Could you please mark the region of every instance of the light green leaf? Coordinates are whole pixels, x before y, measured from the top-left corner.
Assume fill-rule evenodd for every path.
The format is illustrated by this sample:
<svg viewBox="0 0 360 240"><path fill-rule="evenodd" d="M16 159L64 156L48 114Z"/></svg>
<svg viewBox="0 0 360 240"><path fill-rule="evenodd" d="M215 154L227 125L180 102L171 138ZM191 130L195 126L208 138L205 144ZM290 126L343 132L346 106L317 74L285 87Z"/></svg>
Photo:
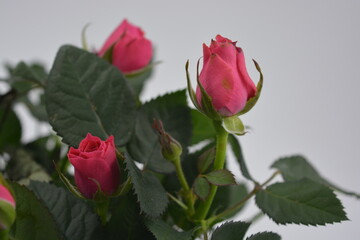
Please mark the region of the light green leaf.
<svg viewBox="0 0 360 240"><path fill-rule="evenodd" d="M276 183L257 193L256 196L256 203L260 209L277 223L283 224L291 223L309 225L324 225L328 223L333 223L347 220L347 218L340 201L333 192L333 191L325 186L308 179L297 180L283 183Z"/></svg>
<svg viewBox="0 0 360 240"><path fill-rule="evenodd" d="M72 46L64 46L60 48L49 76L45 93L46 101L46 107L48 114L50 123L58 134L63 137L63 141L68 144L76 147L82 139L89 133L104 140L111 135L115 136L115 145L123 145L128 142L132 134L132 131L136 116L135 99L126 81L117 68L93 54Z"/></svg>
<svg viewBox="0 0 360 240"><path fill-rule="evenodd" d="M223 119L223 126L227 132L238 135L243 135L247 132L245 132L245 127L240 119L236 116L231 116L233 117L228 117Z"/></svg>

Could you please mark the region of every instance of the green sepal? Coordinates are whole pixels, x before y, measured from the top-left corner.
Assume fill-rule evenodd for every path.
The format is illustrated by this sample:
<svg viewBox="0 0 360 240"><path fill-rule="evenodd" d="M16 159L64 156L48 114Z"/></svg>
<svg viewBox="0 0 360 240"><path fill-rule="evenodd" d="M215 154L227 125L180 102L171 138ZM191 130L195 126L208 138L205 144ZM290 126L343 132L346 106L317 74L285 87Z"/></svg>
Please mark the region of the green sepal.
<svg viewBox="0 0 360 240"><path fill-rule="evenodd" d="M238 135L242 135L246 134L245 127L241 120L240 120L238 116L234 115L236 116L228 117L223 119L223 126L225 130L229 133Z"/></svg>
<svg viewBox="0 0 360 240"><path fill-rule="evenodd" d="M57 166L54 162L55 168L56 170L59 175L60 178L65 185L71 193L78 197L82 199L86 199L79 191L77 187L71 184L70 180L65 177L65 176Z"/></svg>
<svg viewBox="0 0 360 240"><path fill-rule="evenodd" d="M196 94L192 87L191 82L190 75L188 70L189 64L189 59L186 63L185 67L187 80L187 87L190 98L192 101L195 107L201 112L202 112L202 111L196 98Z"/></svg>
<svg viewBox="0 0 360 240"><path fill-rule="evenodd" d="M90 23L87 23L83 28L81 34L81 38L82 48L87 51L89 51L88 43L86 37L86 31L87 29L90 25Z"/></svg>
<svg viewBox="0 0 360 240"><path fill-rule="evenodd" d="M116 42L112 44L105 52L103 56L100 57L111 64L112 64L113 51L114 45L115 47Z"/></svg>
<svg viewBox="0 0 360 240"><path fill-rule="evenodd" d="M132 189L132 184L130 176L125 182L120 185L119 186L114 192L114 193L111 194L111 197L115 197L122 196L126 194Z"/></svg>
<svg viewBox="0 0 360 240"><path fill-rule="evenodd" d="M253 61L257 70L260 74L260 77L259 81L257 85L257 90L256 95L248 100L245 106L237 115L239 116L244 114L251 110L254 107L258 100L260 96L262 90L263 82L263 75L261 71L261 69L257 62L253 59Z"/></svg>

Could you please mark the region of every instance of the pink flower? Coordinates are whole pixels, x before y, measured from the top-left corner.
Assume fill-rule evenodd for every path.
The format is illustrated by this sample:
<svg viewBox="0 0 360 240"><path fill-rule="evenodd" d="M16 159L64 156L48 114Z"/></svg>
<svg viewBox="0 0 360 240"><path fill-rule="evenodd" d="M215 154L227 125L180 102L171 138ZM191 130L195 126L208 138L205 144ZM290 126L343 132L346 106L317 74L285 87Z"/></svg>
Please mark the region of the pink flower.
<svg viewBox="0 0 360 240"><path fill-rule="evenodd" d="M199 77L200 82L209 96L211 97L213 106L215 109L221 116L226 117L232 116L238 113L242 110L249 99L255 96L257 90L255 85L248 74L246 69L244 55L242 49L236 46L236 42L232 42L232 41L217 34L216 39L211 41L210 48L203 43L203 67ZM199 103L201 106L201 92L198 85L196 92L196 96Z"/></svg>
<svg viewBox="0 0 360 240"><path fill-rule="evenodd" d="M116 66L120 71L124 73L128 73L139 70L145 67L150 63L153 53L152 48L152 44L149 40L144 37L144 32L138 27L130 23L125 19L113 32L108 38L98 54L101 57L113 46L111 63Z"/></svg>
<svg viewBox="0 0 360 240"><path fill-rule="evenodd" d="M15 207L15 201L13 197L10 193L9 190L2 185L0 185L0 201L3 201L8 203Z"/></svg>
<svg viewBox="0 0 360 240"><path fill-rule="evenodd" d="M4 186L0 184L0 234L2 230L5 230L10 228L10 227L13 223L14 222L16 213L15 212L15 201L9 190Z"/></svg>
<svg viewBox="0 0 360 240"><path fill-rule="evenodd" d="M103 141L99 138L88 133L85 139L81 141L78 149L71 147L68 153L68 157L75 170L75 182L80 192L87 198L93 198L98 189L98 185L100 186L101 190L105 195L109 196L116 190L119 185L120 179L120 171L116 155L114 141L114 137L110 136L106 141Z"/></svg>

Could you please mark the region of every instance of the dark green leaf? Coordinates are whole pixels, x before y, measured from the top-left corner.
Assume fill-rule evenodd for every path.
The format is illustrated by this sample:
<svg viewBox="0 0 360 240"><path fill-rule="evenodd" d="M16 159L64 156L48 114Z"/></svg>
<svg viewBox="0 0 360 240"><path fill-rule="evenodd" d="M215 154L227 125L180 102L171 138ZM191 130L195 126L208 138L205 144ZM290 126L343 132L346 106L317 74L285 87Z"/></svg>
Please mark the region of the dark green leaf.
<svg viewBox="0 0 360 240"><path fill-rule="evenodd" d="M60 48L49 76L45 93L46 101L46 106L50 123L58 134L63 137L63 142L76 147L88 132L104 140L110 135L115 136L115 145L123 145L130 139L136 116L135 100L126 81L117 68L93 54L72 46L64 46Z"/></svg>
<svg viewBox="0 0 360 240"><path fill-rule="evenodd" d="M11 186L15 193L16 205L16 220L14 224L11 229L11 234L15 239L24 240L57 240L63 239L56 225L56 223L50 214L49 211L40 200L37 199L33 192L32 192L25 187L20 185L16 183L12 183Z"/></svg>
<svg viewBox="0 0 360 240"><path fill-rule="evenodd" d="M256 234L249 236L251 237L246 238L246 240L281 240L281 238L278 234L271 232L261 232Z"/></svg>
<svg viewBox="0 0 360 240"><path fill-rule="evenodd" d="M142 214L140 212L140 208L135 195L130 193L113 200L110 209L112 215L110 220L105 227L105 234L107 236L103 238L99 238L99 240L117 240L121 239L142 240L150 240L155 239L152 234L147 228L144 221Z"/></svg>
<svg viewBox="0 0 360 240"><path fill-rule="evenodd" d="M192 231L190 231L180 232L174 229L166 223L160 220L148 220L146 224L150 231L153 233L157 240L191 240L192 238Z"/></svg>
<svg viewBox="0 0 360 240"><path fill-rule="evenodd" d="M53 185L40 182L31 182L29 187L35 194L38 198L42 200L44 205L48 208L64 238L68 240L90 240L95 229L99 224L98 217L88 205L83 201L77 198L63 188L60 188Z"/></svg>
<svg viewBox="0 0 360 240"><path fill-rule="evenodd" d="M203 114L197 110L191 109L191 113L193 129L191 144L192 145L193 145L207 139L210 139L215 138L216 133L211 120Z"/></svg>
<svg viewBox="0 0 360 240"><path fill-rule="evenodd" d="M135 132L128 146L129 152L133 159L144 164L145 169L149 169L157 172L168 173L173 171L174 167L169 161L165 160L161 153L158 137L152 126L154 118L162 121L167 132L182 145L183 149L188 146L191 138L191 121L190 110L187 105L185 89L159 97L144 104L141 108L135 124Z"/></svg>
<svg viewBox="0 0 360 240"><path fill-rule="evenodd" d="M199 173L203 173L207 171L210 166L213 162L215 158L215 148L211 148L201 154L197 161L197 166Z"/></svg>
<svg viewBox="0 0 360 240"><path fill-rule="evenodd" d="M216 170L206 174L207 175L203 175L210 183L219 186L224 186L229 185L236 184L234 176L230 171L224 169L222 170Z"/></svg>
<svg viewBox="0 0 360 240"><path fill-rule="evenodd" d="M208 196L210 192L210 185L208 181L203 177L200 177L200 176L196 178L194 182L193 187L194 192L200 199L205 200Z"/></svg>
<svg viewBox="0 0 360 240"><path fill-rule="evenodd" d="M243 184L238 184L240 185L235 185L223 186L217 189L217 192L214 198L213 203L210 210L210 213L214 213L214 215L223 211L234 205L244 199L248 192L247 187ZM226 216L225 218L229 218L233 216L244 208L240 208Z"/></svg>
<svg viewBox="0 0 360 240"><path fill-rule="evenodd" d="M240 166L240 169L243 176L249 180L254 181L254 180L250 174L246 165L245 160L243 156L242 151L240 144L240 143L236 137L232 135L229 135L228 137L228 141L235 156Z"/></svg>
<svg viewBox="0 0 360 240"><path fill-rule="evenodd" d="M22 130L21 132L21 125L19 120L17 116L10 108L5 109L7 108L0 107L0 152L2 152L6 147L11 146L16 146L20 144Z"/></svg>
<svg viewBox="0 0 360 240"><path fill-rule="evenodd" d="M50 176L47 173L44 168L37 163L33 160L31 155L26 151L22 149L18 149L10 154L10 160L6 170L8 175L9 179L18 181L24 184L28 184L30 180L46 181L46 182L51 180Z"/></svg>
<svg viewBox="0 0 360 240"><path fill-rule="evenodd" d="M286 181L298 180L303 178L307 178L319 183L326 185L342 193L347 195L354 196L359 199L360 198L360 194L353 192L348 191L341 188L335 185L327 180L321 176L318 172L304 157L300 156L292 156L290 157L286 157L278 160L270 167L280 170L283 178Z"/></svg>
<svg viewBox="0 0 360 240"><path fill-rule="evenodd" d="M20 62L13 70L11 75L13 76L11 77L16 77L20 78L24 80L30 81L36 84L41 85L45 82L47 75L45 68L41 64L37 63L27 64L23 62Z"/></svg>
<svg viewBox="0 0 360 240"><path fill-rule="evenodd" d="M347 220L347 218L340 201L333 192L333 191L325 186L308 179L302 179L302 180L280 183L276 183L257 193L256 196L256 203L260 209L277 223L282 224L292 223L308 225L324 225L327 223L333 223Z"/></svg>
<svg viewBox="0 0 360 240"><path fill-rule="evenodd" d="M140 203L141 210L151 217L157 217L161 215L165 210L168 204L168 199L165 191L159 180L150 172L143 172L139 170L132 159L131 160L127 153L126 160L126 166L132 181L134 189Z"/></svg>
<svg viewBox="0 0 360 240"><path fill-rule="evenodd" d="M214 231L211 240L242 240L244 237L250 225L250 223L242 222L238 221L240 222L227 222L223 224Z"/></svg>

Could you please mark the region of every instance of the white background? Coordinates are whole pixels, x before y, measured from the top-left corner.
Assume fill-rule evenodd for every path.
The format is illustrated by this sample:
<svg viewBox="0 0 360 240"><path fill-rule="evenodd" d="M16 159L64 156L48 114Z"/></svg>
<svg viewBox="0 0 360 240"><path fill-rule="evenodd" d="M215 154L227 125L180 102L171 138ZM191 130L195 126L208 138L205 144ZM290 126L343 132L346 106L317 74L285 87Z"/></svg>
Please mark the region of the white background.
<svg viewBox="0 0 360 240"><path fill-rule="evenodd" d="M184 65L186 60L190 58L193 74L195 62L202 54L202 42L208 43L218 33L235 41L243 48L252 78L257 81L258 75L251 61L253 57L262 67L265 78L263 93L257 106L242 120L254 129L251 133L241 138L243 150L251 172L261 182L271 174L269 167L277 157L298 153L305 154L322 174L341 186L360 192L359 160L360 152L359 140L360 132L360 94L359 64L360 48L360 1L353 0L341 1L326 0L320 1L263 0L251 1L179 1L134 1L64 0L60 1L40 0L25 1L11 0L0 0L0 62L16 63L21 60L40 60L50 67L59 46L66 43L80 46L80 32L85 24L92 23L87 32L90 45L99 49L107 36L125 17L135 24L141 26L156 47L156 59L164 62L156 67L154 76L143 97L149 99L165 92L186 88ZM360 202L348 197L340 196L351 221L324 227L280 226L265 217L250 228L249 233L268 230L280 233L284 239L298 240L309 239L357 239L360 232ZM43 126L36 125L23 113L23 124L28 128L23 138L26 142L45 130ZM256 213L256 208L249 207L239 219L246 219ZM0 77L4 77L4 70L0 69Z"/></svg>

